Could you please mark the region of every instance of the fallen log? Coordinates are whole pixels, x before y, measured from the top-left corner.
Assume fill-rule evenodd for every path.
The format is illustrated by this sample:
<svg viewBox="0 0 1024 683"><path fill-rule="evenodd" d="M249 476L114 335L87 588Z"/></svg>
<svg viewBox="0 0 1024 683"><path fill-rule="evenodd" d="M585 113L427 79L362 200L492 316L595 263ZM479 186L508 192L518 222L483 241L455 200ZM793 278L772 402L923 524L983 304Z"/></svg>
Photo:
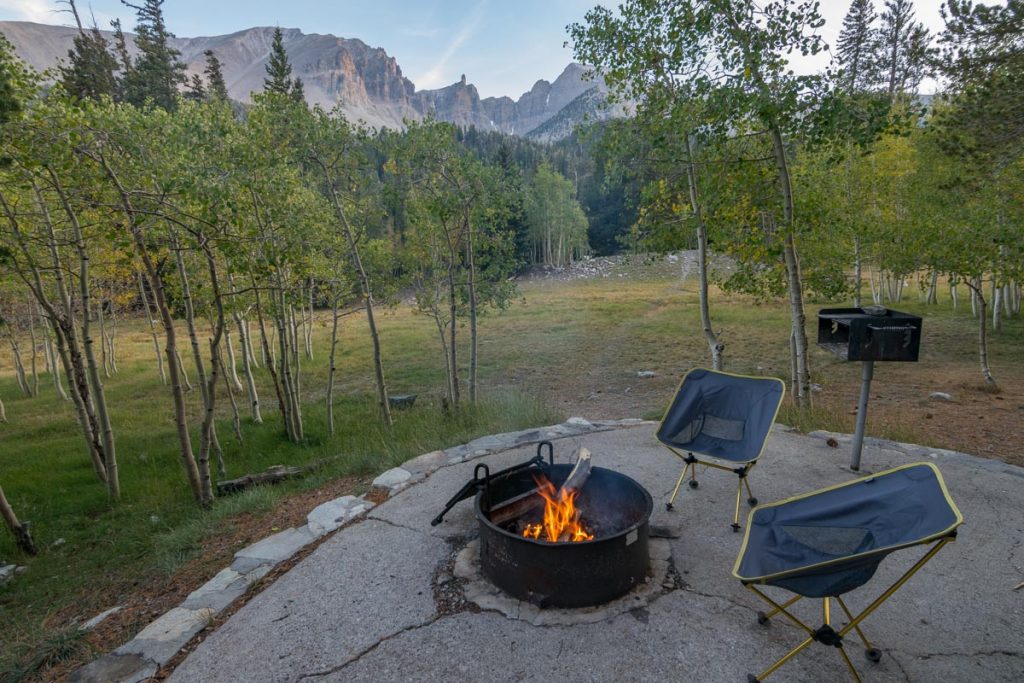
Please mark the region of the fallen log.
<svg viewBox="0 0 1024 683"><path fill-rule="evenodd" d="M318 469L335 458L327 458L312 462L302 466L286 466L278 465L272 466L262 473L248 474L235 479L219 481L216 485L218 495L228 495L238 493L257 485L266 484L276 484L291 478L301 476Z"/></svg>

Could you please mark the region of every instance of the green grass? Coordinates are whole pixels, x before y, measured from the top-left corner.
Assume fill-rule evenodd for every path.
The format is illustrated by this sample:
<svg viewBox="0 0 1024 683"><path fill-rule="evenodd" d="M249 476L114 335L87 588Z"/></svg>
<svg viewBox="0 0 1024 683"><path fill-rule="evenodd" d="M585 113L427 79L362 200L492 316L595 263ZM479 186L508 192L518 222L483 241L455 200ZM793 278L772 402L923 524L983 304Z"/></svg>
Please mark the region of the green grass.
<svg viewBox="0 0 1024 683"><path fill-rule="evenodd" d="M432 322L402 306L383 311L380 322L390 391L420 394L414 410L397 412L394 432L382 429L374 408L370 348L364 321L355 315L344 319L339 350L335 438L327 436L325 408L327 320L317 321L315 361L303 361L305 444L287 443L264 370L257 370L265 424L255 425L243 414L243 443L236 443L222 394L218 427L230 478L279 464L294 465L334 457L325 467L302 479L221 499L211 511L200 511L193 503L178 460L169 393L156 376L151 342L142 322L122 321L118 339L120 373L106 381L120 463L123 500L112 506L94 476L69 404L58 399L45 375L39 398L20 398L6 350L0 351L0 391L11 423L0 426L0 481L21 519L31 520L42 551L37 559L19 557L8 534L0 532L0 558L30 565L29 571L0 591L0 670L11 676L73 654L86 645L66 628L69 612L85 619L117 602L118 594L140 578L170 577L199 552L203 542L223 534L241 514L270 512L287 497L345 475L376 473L423 452L468 441L479 435L551 423L574 413L593 418L629 416L659 418L681 375L690 367L710 363L700 329L694 280L680 283L675 269L635 261L607 278L571 281L533 280L521 285L521 298L507 312L487 314L481 321L481 405L451 418L440 411L444 370ZM925 316L921 363L879 365L875 384L878 394L908 392L906 401L869 414L869 434L955 448L913 418L910 402L938 389L973 393L980 384L975 343L976 328L965 296L959 311L920 304L912 291L910 300L895 307ZM714 291L713 322L726 346L726 365L731 372L789 376L787 305ZM825 387L814 409L800 412L787 403L779 421L801 428L851 432L860 368L812 347L813 380ZM991 363L998 378L1012 395L1024 385L1024 323L1018 317L992 337ZM193 434L198 430L199 391L189 396ZM653 380L637 380L636 370L656 370ZM820 303L807 308L813 344L813 322Z"/></svg>

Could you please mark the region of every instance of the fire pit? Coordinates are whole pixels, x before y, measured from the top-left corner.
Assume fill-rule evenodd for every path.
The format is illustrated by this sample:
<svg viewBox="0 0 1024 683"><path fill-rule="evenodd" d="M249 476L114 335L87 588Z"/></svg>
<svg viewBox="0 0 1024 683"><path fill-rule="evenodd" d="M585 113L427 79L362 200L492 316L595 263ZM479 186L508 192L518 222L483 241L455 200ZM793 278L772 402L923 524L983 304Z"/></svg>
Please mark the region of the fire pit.
<svg viewBox="0 0 1024 683"><path fill-rule="evenodd" d="M547 464L539 456L526 465L510 468L493 476L477 477L476 514L480 531L480 562L484 576L513 597L544 607L584 607L608 602L626 593L647 576L649 568L648 524L653 505L650 494L630 477L605 468L592 467L585 484L570 500L577 510L566 515L579 523L579 529L561 534L559 541L547 540L560 536L544 526L545 502L551 515L551 503L544 498L558 499L555 494L570 475L573 466Z"/></svg>

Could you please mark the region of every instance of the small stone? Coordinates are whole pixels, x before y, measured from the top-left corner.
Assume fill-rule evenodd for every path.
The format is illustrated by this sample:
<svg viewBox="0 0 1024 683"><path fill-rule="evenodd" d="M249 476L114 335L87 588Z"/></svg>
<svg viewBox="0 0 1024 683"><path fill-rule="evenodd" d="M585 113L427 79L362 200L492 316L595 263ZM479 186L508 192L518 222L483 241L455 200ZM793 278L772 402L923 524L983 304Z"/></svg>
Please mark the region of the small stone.
<svg viewBox="0 0 1024 683"><path fill-rule="evenodd" d="M161 518L157 515L153 514L149 518L150 523L155 524L159 523Z"/></svg>
<svg viewBox="0 0 1024 683"><path fill-rule="evenodd" d="M330 532L338 528L359 512L352 513L356 508L360 513L367 508L363 501L353 496L344 496L339 498L323 503L312 510L307 516L307 521L310 531L319 536Z"/></svg>
<svg viewBox="0 0 1024 683"><path fill-rule="evenodd" d="M0 566L0 583L4 583L10 580L14 575L15 571L17 567L13 564L8 564L10 565Z"/></svg>
<svg viewBox="0 0 1024 683"><path fill-rule="evenodd" d="M812 383L810 386L812 392L821 392L823 389L822 385L821 385L817 383Z"/></svg>
<svg viewBox="0 0 1024 683"><path fill-rule="evenodd" d="M838 448L839 444L837 440L834 438L830 437L826 440L826 444L830 447L834 448Z"/></svg>
<svg viewBox="0 0 1024 683"><path fill-rule="evenodd" d="M952 395L948 393L942 392L932 392L929 396L930 399L940 401L947 402L951 402L954 400Z"/></svg>
<svg viewBox="0 0 1024 683"><path fill-rule="evenodd" d="M589 428L593 426L591 422L581 417L571 417L566 420L566 424L576 427Z"/></svg>
<svg viewBox="0 0 1024 683"><path fill-rule="evenodd" d="M65 544L66 540L63 538L57 538L52 544L53 547L57 547Z"/></svg>
<svg viewBox="0 0 1024 683"><path fill-rule="evenodd" d="M656 376L656 373L653 371L647 370L637 371L637 376L640 378L652 378Z"/></svg>

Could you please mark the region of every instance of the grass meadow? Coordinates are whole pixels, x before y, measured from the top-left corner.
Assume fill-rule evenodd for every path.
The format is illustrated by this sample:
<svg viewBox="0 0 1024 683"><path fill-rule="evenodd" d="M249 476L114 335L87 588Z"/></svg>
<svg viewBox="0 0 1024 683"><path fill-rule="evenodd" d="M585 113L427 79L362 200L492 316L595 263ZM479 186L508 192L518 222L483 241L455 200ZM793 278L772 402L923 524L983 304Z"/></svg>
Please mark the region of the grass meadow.
<svg viewBox="0 0 1024 683"><path fill-rule="evenodd" d="M369 338L361 315L343 318L336 385L337 436L327 435L324 404L329 328L326 312L317 317L314 360L303 359L305 444L287 443L265 370L256 370L265 424L252 424L241 396L243 442L236 441L221 387L219 431L229 477L331 457L335 459L308 477L218 500L211 512L194 506L178 458L169 388L160 383L147 326L143 320L121 320L117 334L119 372L105 381L117 443L123 499L113 506L93 474L70 403L58 399L48 376L42 375L40 396L25 399L17 389L8 348L0 351L0 391L10 423L0 425L0 482L21 520L31 520L40 556L20 557L7 533L0 533L0 559L28 565L28 571L0 590L0 679L44 678L61 660L84 661L99 644L83 639L72 625L122 601L124 595L172 582L212 545L231 554L241 520L258 520L257 536L273 533L286 502L345 478L348 493L361 493L372 475L420 453L464 442L479 435L552 423L574 414L590 418L659 417L685 369L710 362L700 331L695 279L681 280L677 267L660 259L655 264L627 263L591 279L530 278L521 283L518 297L507 311L487 313L480 324L480 405L454 416L442 415L443 365L432 321L402 303L382 313L381 332L390 391L420 395L414 409L397 412L394 432L381 428L375 409ZM1012 318L992 337L991 364L1004 390L998 395L980 390L975 324L964 292L955 313L945 298L938 306L924 307L911 287L908 301L895 307L925 316L921 363L877 365L869 423L869 434L969 451L1024 464L1011 438L1024 419L1024 323ZM715 290L712 315L725 346L728 371L789 377L788 316L784 301L763 301ZM860 368L813 350L814 379L821 387L814 409L799 412L787 403L779 421L801 428L852 431ZM190 395L191 427L197 434L201 401L198 388ZM152 617L142 610L120 633L126 637ZM938 405L927 398L932 390L952 393L956 402ZM222 565L191 572L188 580L200 583ZM810 303L807 324L813 342L815 313L822 304ZM641 369L656 372L652 379L637 378Z"/></svg>

